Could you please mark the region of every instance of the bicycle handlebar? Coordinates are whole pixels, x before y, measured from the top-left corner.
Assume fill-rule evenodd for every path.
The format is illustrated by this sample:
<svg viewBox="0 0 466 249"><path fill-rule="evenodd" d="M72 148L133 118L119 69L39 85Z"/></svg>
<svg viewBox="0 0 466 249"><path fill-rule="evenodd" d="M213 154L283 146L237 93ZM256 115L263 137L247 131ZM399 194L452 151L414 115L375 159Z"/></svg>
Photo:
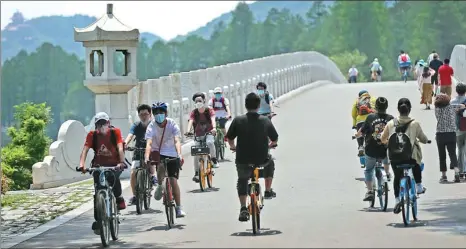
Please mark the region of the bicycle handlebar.
<svg viewBox="0 0 466 249"><path fill-rule="evenodd" d="M188 132L184 134L186 137L196 137L194 133ZM213 135L212 132L213 131L208 131L210 132L204 133L206 134L202 136ZM199 137L203 137L201 136L196 136Z"/></svg>
<svg viewBox="0 0 466 249"><path fill-rule="evenodd" d="M145 151L145 148L130 147L127 147L126 150L129 151Z"/></svg>
<svg viewBox="0 0 466 249"><path fill-rule="evenodd" d="M76 170L77 172L90 173L90 174L95 171L124 171L118 166L104 166L100 165L99 167L88 168L84 168L76 167ZM125 169L127 168L126 166Z"/></svg>

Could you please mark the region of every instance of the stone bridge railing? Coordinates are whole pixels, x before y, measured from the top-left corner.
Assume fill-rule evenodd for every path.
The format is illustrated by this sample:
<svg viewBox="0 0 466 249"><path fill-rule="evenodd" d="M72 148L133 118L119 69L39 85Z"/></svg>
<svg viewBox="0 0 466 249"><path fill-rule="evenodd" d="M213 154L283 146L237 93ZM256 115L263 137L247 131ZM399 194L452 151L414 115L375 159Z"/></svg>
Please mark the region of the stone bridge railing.
<svg viewBox="0 0 466 249"><path fill-rule="evenodd" d="M186 129L189 113L194 108L190 97L196 92L212 93L212 89L218 86L223 87L225 96L230 100L231 109L234 116L245 113L244 101L245 95L254 90L257 82L261 81L267 83L268 89L276 98L293 90L320 80L325 80L337 83L347 83L346 78L329 58L317 52L296 52L249 60L196 71L176 73L157 79L150 79L140 83L134 88L128 92L128 108L132 117L137 117L136 108L139 103L151 103L157 100L169 103L169 116L177 121L183 134ZM57 140L50 145L49 155L44 158L43 162L36 163L33 167L33 189L55 187L89 177L80 175L75 172L75 168L79 163L79 158L87 131L82 123L74 120L70 120L63 123L59 131ZM89 152L88 163L93 156L93 152Z"/></svg>
<svg viewBox="0 0 466 249"><path fill-rule="evenodd" d="M454 71L454 77L453 77L456 81L457 82L466 82L466 45L456 45L453 50L450 59L450 65L453 67Z"/></svg>

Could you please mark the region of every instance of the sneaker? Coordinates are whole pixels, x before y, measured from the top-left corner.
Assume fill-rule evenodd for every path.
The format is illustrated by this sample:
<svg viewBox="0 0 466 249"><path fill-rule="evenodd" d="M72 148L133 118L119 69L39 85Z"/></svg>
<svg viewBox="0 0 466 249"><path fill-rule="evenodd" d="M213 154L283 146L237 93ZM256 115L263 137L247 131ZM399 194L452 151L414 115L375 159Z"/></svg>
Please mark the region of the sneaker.
<svg viewBox="0 0 466 249"><path fill-rule="evenodd" d="M219 164L217 159L215 158L213 158L211 159L212 163L212 167L215 168L219 168Z"/></svg>
<svg viewBox="0 0 466 249"><path fill-rule="evenodd" d="M423 183L418 183L420 184L416 184L417 194L424 194L426 192L426 188L421 184Z"/></svg>
<svg viewBox="0 0 466 249"><path fill-rule="evenodd" d="M158 181L156 176L154 175L152 176L151 177L151 181L154 186L158 184L157 183Z"/></svg>
<svg viewBox="0 0 466 249"><path fill-rule="evenodd" d="M460 181L460 175L459 174L455 174L455 178L454 182L457 183L461 182Z"/></svg>
<svg viewBox="0 0 466 249"><path fill-rule="evenodd" d="M94 234L99 235L100 235L100 229L99 229L96 221L95 220L92 224L92 228L91 229L93 230Z"/></svg>
<svg viewBox="0 0 466 249"><path fill-rule="evenodd" d="M391 172L387 173L386 177L387 175L387 181L390 182L392 177L391 173L389 173Z"/></svg>
<svg viewBox="0 0 466 249"><path fill-rule="evenodd" d="M156 189L154 193L154 198L157 202L158 201L162 198L163 189L161 185L157 185Z"/></svg>
<svg viewBox="0 0 466 249"><path fill-rule="evenodd" d="M402 210L402 206L400 201L399 198L396 198L395 201L395 205L393 210L394 214L399 214Z"/></svg>
<svg viewBox="0 0 466 249"><path fill-rule="evenodd" d="M122 210L126 209L126 205L125 201L123 197L117 197L116 200L117 204L117 208L118 210Z"/></svg>
<svg viewBox="0 0 466 249"><path fill-rule="evenodd" d="M448 182L447 176L441 176L441 177L439 181L440 183L444 183Z"/></svg>
<svg viewBox="0 0 466 249"><path fill-rule="evenodd" d="M271 199L276 197L276 194L273 190L272 188L270 191L265 191L264 194L264 198L267 199Z"/></svg>
<svg viewBox="0 0 466 249"><path fill-rule="evenodd" d="M248 207L243 207L240 209L239 220L241 222L245 222L249 220L249 212L247 208Z"/></svg>
<svg viewBox="0 0 466 249"><path fill-rule="evenodd" d="M199 174L197 171L192 179L194 182L199 183Z"/></svg>
<svg viewBox="0 0 466 249"><path fill-rule="evenodd" d="M186 216L186 213L182 210L181 206L176 206L178 207L175 207L176 214L176 218L182 218Z"/></svg>
<svg viewBox="0 0 466 249"><path fill-rule="evenodd" d="M372 201L374 198L374 191L368 191L366 194L364 199L362 200L365 201Z"/></svg>
<svg viewBox="0 0 466 249"><path fill-rule="evenodd" d="M133 198L130 198L128 205L131 206L131 205L135 205L136 204L136 200L137 201L135 196L131 197Z"/></svg>
<svg viewBox="0 0 466 249"><path fill-rule="evenodd" d="M358 153L358 155L359 157L364 156L364 146L359 146Z"/></svg>

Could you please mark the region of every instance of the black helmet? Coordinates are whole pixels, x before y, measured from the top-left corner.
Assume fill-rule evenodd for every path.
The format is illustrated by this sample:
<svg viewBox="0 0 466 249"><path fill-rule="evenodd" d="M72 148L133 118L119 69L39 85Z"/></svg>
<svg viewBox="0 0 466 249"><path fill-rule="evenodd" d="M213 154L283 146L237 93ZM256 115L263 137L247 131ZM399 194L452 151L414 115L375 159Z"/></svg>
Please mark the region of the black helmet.
<svg viewBox="0 0 466 249"><path fill-rule="evenodd" d="M388 100L384 97L378 97L376 100L375 105L375 109L378 111L385 111L388 107Z"/></svg>
<svg viewBox="0 0 466 249"><path fill-rule="evenodd" d="M466 84L462 83L460 83L456 85L456 90L457 94L462 95L464 95L466 92Z"/></svg>
<svg viewBox="0 0 466 249"><path fill-rule="evenodd" d="M258 84L257 82L256 89L258 89L258 87L264 87L262 88L267 89L267 85L263 82L259 82Z"/></svg>
<svg viewBox="0 0 466 249"><path fill-rule="evenodd" d="M202 98L205 102L205 98L206 98L204 93L200 92L198 92L194 94L192 98L192 101L195 101L196 98L201 97L202 97Z"/></svg>

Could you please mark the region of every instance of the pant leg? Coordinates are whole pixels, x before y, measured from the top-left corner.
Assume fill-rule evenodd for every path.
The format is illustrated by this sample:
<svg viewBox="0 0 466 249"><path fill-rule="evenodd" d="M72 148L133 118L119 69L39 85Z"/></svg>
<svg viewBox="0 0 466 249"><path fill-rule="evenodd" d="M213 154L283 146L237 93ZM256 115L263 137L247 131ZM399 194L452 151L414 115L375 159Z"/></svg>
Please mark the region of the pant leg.
<svg viewBox="0 0 466 249"><path fill-rule="evenodd" d="M99 186L99 173L97 172L93 172L93 178L94 184L94 188L97 190ZM94 213L94 217L95 221L97 221L97 217L96 204L96 196L94 192L94 196L93 200L94 204L93 207Z"/></svg>
<svg viewBox="0 0 466 249"><path fill-rule="evenodd" d="M461 132L457 137L457 143L456 141L457 147L457 152L458 152L457 156L458 160L458 164L460 171L461 172L465 172L465 163L464 165L465 159L465 147L466 133Z"/></svg>
<svg viewBox="0 0 466 249"><path fill-rule="evenodd" d="M443 172L447 171L446 162L446 146L444 142L445 139L444 138L443 133L437 133L436 135L436 139L439 157L440 171Z"/></svg>
<svg viewBox="0 0 466 249"><path fill-rule="evenodd" d="M421 168L419 164L415 163L415 165L412 169L413 177L416 183L422 183L422 173ZM401 173L403 173L402 171Z"/></svg>
<svg viewBox="0 0 466 249"><path fill-rule="evenodd" d="M215 141L215 137L212 135L207 135L206 141L208 148L209 146L211 158L216 158L216 154Z"/></svg>
<svg viewBox="0 0 466 249"><path fill-rule="evenodd" d="M113 186L112 191L115 197L117 198L122 196L122 190L120 176L122 172L120 171L118 172L108 172L106 176L110 186Z"/></svg>
<svg viewBox="0 0 466 249"><path fill-rule="evenodd" d="M364 144L364 137L361 137L357 138L358 147L363 146ZM358 131L361 127L362 127L364 123L362 122L358 123L357 123L356 127Z"/></svg>
<svg viewBox="0 0 466 249"><path fill-rule="evenodd" d="M394 176L393 180L393 184L394 194L395 198L399 197L400 187L400 181L403 174L403 170L396 167L397 166L393 164L391 165Z"/></svg>
<svg viewBox="0 0 466 249"><path fill-rule="evenodd" d="M238 179L237 182L237 190L238 196L243 196L248 194L248 185L249 177L251 176L252 172L252 168L247 165L243 165L239 164L237 165L236 166Z"/></svg>
<svg viewBox="0 0 466 249"><path fill-rule="evenodd" d="M455 136L451 136L455 139L455 141L451 141L446 144L447 149L450 159L450 169L455 169L453 168L458 167L458 162L456 152L456 134L451 134Z"/></svg>
<svg viewBox="0 0 466 249"><path fill-rule="evenodd" d="M365 179L366 182L373 181L374 171L376 163L376 158L371 157L366 155L365 158L365 167L364 171Z"/></svg>
<svg viewBox="0 0 466 249"><path fill-rule="evenodd" d="M199 164L199 156L193 156L193 163L195 172L199 172L200 165ZM195 146L198 146L200 143L196 141L194 143Z"/></svg>

